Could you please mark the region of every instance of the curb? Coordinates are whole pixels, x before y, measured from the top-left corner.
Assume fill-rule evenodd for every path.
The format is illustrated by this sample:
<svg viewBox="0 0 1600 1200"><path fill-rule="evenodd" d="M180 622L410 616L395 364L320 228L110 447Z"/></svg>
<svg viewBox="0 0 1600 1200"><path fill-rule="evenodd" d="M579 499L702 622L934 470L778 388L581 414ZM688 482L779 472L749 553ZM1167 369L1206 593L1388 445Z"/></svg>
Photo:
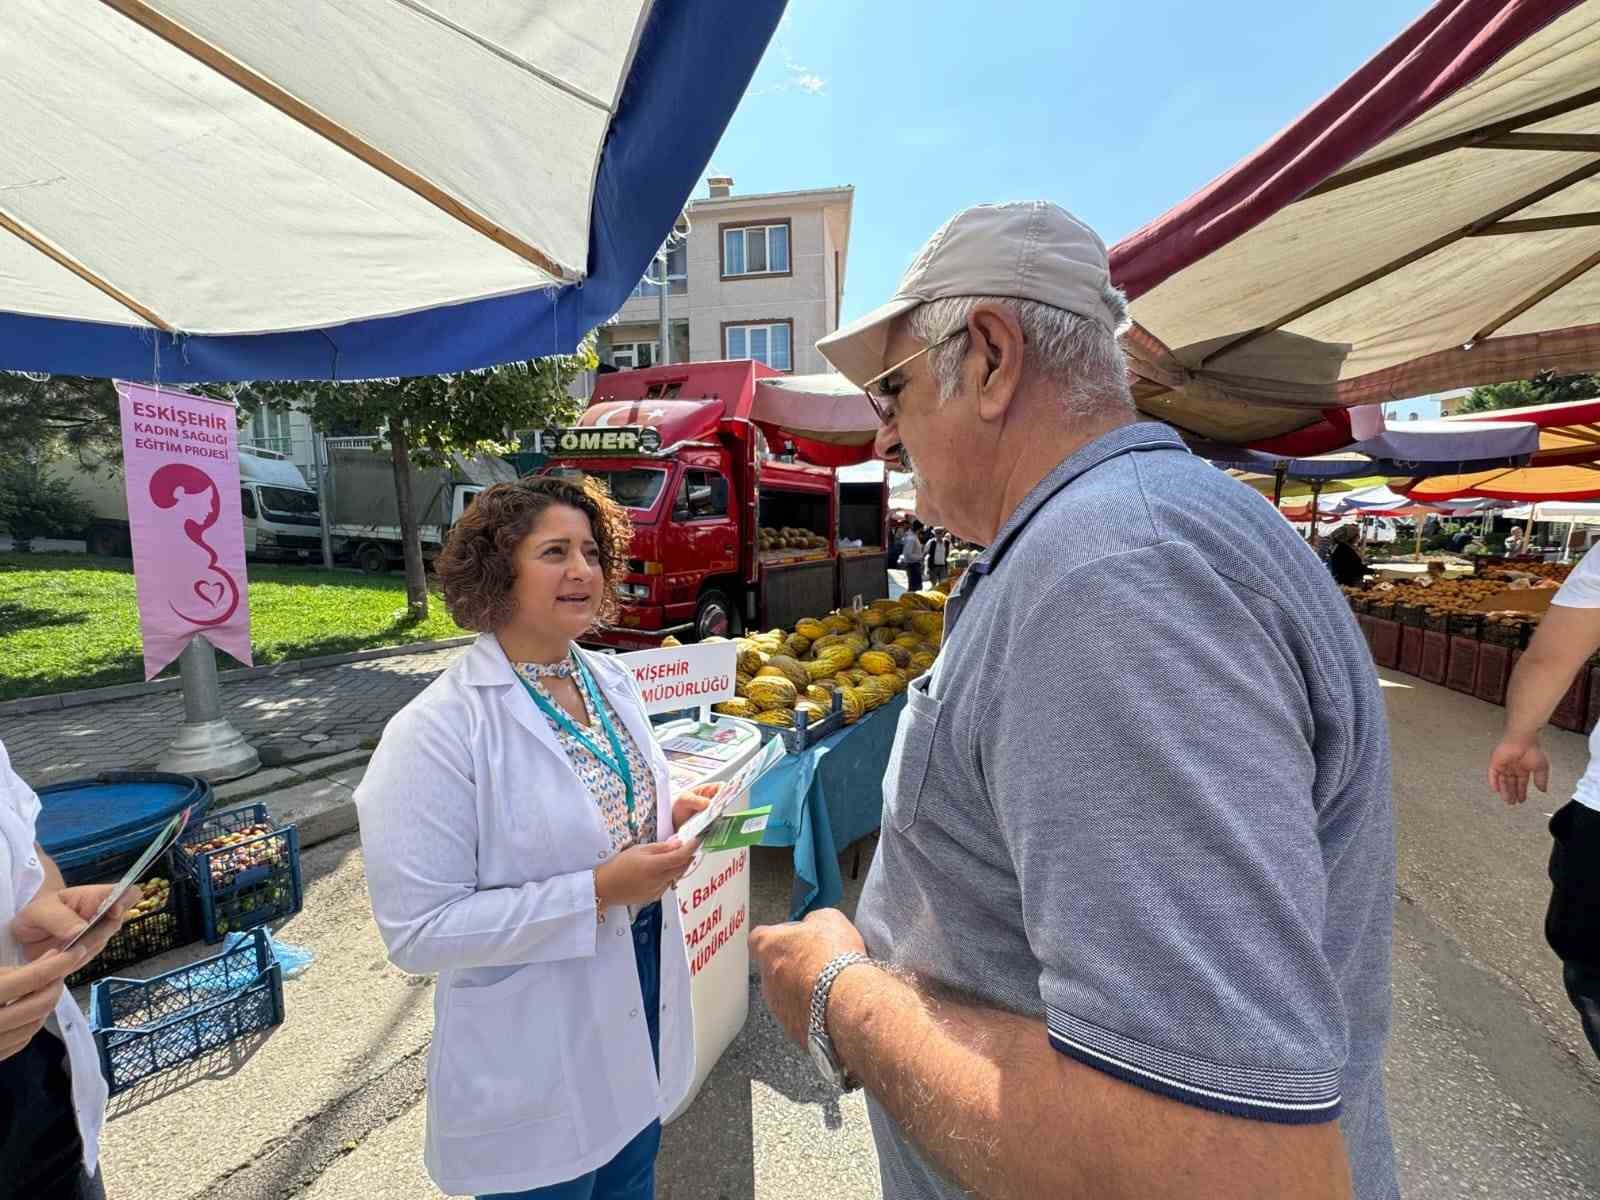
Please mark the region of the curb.
<svg viewBox="0 0 1600 1200"><path fill-rule="evenodd" d="M219 685L224 686L246 680L296 674L316 669L370 660L424 653L468 645L476 641L476 634L461 637L290 660L265 666L219 671ZM137 683L78 690L0 702L0 719L79 707L180 690L182 682L178 677Z"/></svg>

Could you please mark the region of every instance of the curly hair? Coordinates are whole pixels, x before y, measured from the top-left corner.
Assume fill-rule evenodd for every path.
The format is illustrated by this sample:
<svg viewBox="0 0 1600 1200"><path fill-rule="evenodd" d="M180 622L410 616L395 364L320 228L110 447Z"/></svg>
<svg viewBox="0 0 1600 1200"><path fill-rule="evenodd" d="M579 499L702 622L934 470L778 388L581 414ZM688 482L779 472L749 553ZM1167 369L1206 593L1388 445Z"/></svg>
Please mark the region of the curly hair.
<svg viewBox="0 0 1600 1200"><path fill-rule="evenodd" d="M618 587L625 574L633 526L625 510L612 499L603 483L589 476L576 480L555 476L538 476L494 484L480 493L453 528L435 564L451 619L463 628L492 633L514 616L515 550L552 505L565 505L580 510L588 517L598 550L603 581L598 621L609 620L616 614Z"/></svg>

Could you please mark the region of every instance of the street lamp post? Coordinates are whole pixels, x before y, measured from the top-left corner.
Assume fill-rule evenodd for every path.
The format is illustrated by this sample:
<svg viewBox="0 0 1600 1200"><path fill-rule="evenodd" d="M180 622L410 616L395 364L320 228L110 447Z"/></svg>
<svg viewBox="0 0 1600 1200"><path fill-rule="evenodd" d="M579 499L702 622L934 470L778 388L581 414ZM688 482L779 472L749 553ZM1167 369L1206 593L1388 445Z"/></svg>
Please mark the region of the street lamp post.
<svg viewBox="0 0 1600 1200"><path fill-rule="evenodd" d="M222 714L215 650L203 635L195 635L183 650L179 661L185 712L184 720L157 765L160 771L191 775L218 782L239 778L253 773L261 765L257 751Z"/></svg>

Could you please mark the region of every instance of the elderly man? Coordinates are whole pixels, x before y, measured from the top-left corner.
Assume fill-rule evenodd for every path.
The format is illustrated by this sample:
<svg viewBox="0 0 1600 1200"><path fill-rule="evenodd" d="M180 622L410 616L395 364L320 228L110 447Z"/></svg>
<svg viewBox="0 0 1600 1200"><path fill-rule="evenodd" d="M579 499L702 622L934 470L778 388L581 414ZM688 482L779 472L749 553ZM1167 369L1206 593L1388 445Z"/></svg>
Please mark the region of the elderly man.
<svg viewBox="0 0 1600 1200"><path fill-rule="evenodd" d="M1137 420L1116 335L1127 318L1098 237L1055 205L1031 203L981 206L959 213L920 250L891 302L818 345L879 407L878 453L915 471L917 489L954 535L987 546L948 603L944 649L933 671L911 684L886 776L882 839L859 908L860 931L834 909L752 935L767 1003L837 1086L866 1088L886 1198L1347 1197L1386 1200L1397 1192L1381 1069L1390 1011L1389 950L1394 868L1385 713L1371 659L1325 567L1260 497L1189 454L1170 428Z"/></svg>

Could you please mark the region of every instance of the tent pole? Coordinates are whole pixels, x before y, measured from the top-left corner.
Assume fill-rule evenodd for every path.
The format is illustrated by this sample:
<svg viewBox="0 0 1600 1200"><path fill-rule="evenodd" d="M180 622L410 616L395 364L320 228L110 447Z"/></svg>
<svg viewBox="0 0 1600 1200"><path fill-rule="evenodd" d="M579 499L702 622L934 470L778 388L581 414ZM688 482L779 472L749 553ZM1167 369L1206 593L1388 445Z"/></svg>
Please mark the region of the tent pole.
<svg viewBox="0 0 1600 1200"><path fill-rule="evenodd" d="M1274 481L1273 503L1275 508L1281 508L1281 502L1286 476L1286 468L1280 467L1274 470Z"/></svg>
<svg viewBox="0 0 1600 1200"><path fill-rule="evenodd" d="M1423 525L1425 518L1422 513L1418 512L1414 516L1415 548L1414 556L1419 563L1422 561Z"/></svg>
<svg viewBox="0 0 1600 1200"><path fill-rule="evenodd" d="M1322 487L1322 480L1312 480L1311 489L1311 503L1309 541L1312 546L1316 545L1318 519L1318 512Z"/></svg>
<svg viewBox="0 0 1600 1200"><path fill-rule="evenodd" d="M1571 545L1578 521L1575 517L1569 524L1562 545L1560 561L1566 563L1571 561Z"/></svg>

